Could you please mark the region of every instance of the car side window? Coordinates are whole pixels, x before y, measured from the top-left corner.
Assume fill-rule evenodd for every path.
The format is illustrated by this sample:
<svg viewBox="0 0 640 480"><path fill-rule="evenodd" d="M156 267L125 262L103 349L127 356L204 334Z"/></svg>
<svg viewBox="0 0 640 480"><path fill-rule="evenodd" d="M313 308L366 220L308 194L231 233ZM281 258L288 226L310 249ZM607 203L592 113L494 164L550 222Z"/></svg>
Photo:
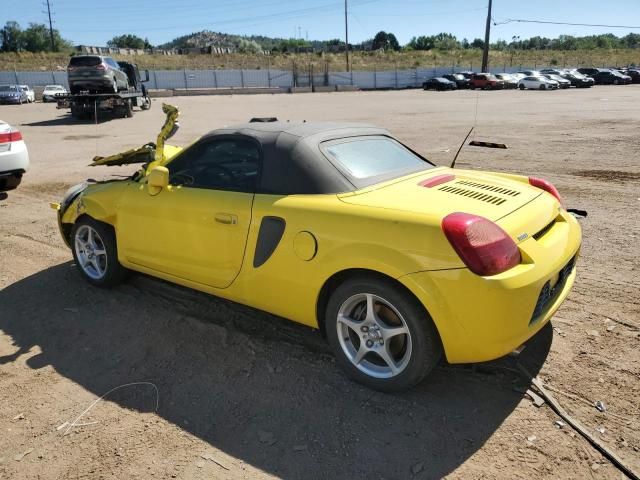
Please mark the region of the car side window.
<svg viewBox="0 0 640 480"><path fill-rule="evenodd" d="M167 165L170 175L169 181L171 185L187 187L252 193L256 190L260 168L261 158L260 150L257 144L249 140L234 138L226 138L224 139L210 139L201 141L192 146Z"/></svg>

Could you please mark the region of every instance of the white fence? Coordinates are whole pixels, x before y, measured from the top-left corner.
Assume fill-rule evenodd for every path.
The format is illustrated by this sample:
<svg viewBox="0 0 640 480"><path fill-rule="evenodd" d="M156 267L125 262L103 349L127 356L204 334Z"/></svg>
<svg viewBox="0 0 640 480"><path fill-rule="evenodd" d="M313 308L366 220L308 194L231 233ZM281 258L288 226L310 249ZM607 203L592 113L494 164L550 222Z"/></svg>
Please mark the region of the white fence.
<svg viewBox="0 0 640 480"><path fill-rule="evenodd" d="M269 87L320 86L355 85L364 89L397 89L419 87L428 78L454 72L453 67L422 68L375 71L330 72L324 74L278 70L257 69L227 70L150 70L147 88L154 89L186 89L219 88ZM0 84L26 84L32 86L42 86L50 84L57 84L68 86L66 72L62 71L39 72L19 71L0 71ZM506 67L506 72L516 72L524 67Z"/></svg>

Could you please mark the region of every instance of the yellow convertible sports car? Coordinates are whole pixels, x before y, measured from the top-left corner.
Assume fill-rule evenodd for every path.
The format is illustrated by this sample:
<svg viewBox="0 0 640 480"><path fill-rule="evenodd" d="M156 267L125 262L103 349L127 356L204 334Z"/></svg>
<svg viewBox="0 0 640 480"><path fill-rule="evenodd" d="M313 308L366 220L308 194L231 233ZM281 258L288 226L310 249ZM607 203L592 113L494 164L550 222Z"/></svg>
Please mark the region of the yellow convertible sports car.
<svg viewBox="0 0 640 480"><path fill-rule="evenodd" d="M392 137L387 130L364 125L258 121L210 132L185 149L151 144L133 154L145 165L128 179L84 184L71 188L57 207L60 229L82 276L94 286L110 287L124 280L131 269L245 304L322 330L340 363L349 376L375 389L390 391L405 389L420 382L444 354L449 363L477 362L498 358L517 348L542 328L566 298L574 282L582 232L575 218L564 208L557 190L546 180L515 175L439 168ZM97 158L94 163L103 165L129 163L123 153L108 160Z"/></svg>

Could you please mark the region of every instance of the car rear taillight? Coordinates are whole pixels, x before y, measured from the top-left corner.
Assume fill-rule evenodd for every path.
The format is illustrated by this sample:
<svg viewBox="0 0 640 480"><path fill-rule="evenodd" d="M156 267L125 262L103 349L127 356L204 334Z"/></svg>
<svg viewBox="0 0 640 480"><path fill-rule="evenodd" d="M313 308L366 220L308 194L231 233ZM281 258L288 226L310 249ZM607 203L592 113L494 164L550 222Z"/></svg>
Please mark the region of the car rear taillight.
<svg viewBox="0 0 640 480"><path fill-rule="evenodd" d="M10 132L4 133L0 133L0 144L5 143L9 143L18 141L22 140L22 136L21 132L20 132L16 130Z"/></svg>
<svg viewBox="0 0 640 480"><path fill-rule="evenodd" d="M107 70L107 66L105 64L101 63L102 64L98 64L96 67L97 70L105 71Z"/></svg>
<svg viewBox="0 0 640 480"><path fill-rule="evenodd" d="M549 193L555 197L560 203L564 208L564 203L558 191L553 184L548 181L544 179L533 177L529 177L529 184L533 186L541 189Z"/></svg>
<svg viewBox="0 0 640 480"><path fill-rule="evenodd" d="M520 251L515 243L502 228L493 222L483 217L465 213L458 212L447 215L442 222L442 229L450 243L461 259L470 270L477 275L488 276L501 273L514 267L520 263L521 259Z"/></svg>

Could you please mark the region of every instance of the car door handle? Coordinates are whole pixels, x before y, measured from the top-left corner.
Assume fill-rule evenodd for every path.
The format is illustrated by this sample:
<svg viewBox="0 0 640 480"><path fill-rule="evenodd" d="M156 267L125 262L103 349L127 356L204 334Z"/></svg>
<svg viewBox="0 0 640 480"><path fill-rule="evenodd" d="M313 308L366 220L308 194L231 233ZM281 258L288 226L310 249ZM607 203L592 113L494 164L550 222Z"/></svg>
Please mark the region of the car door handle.
<svg viewBox="0 0 640 480"><path fill-rule="evenodd" d="M218 223L229 225L233 225L237 224L237 216L235 215L224 213L216 213L215 216L215 221Z"/></svg>

